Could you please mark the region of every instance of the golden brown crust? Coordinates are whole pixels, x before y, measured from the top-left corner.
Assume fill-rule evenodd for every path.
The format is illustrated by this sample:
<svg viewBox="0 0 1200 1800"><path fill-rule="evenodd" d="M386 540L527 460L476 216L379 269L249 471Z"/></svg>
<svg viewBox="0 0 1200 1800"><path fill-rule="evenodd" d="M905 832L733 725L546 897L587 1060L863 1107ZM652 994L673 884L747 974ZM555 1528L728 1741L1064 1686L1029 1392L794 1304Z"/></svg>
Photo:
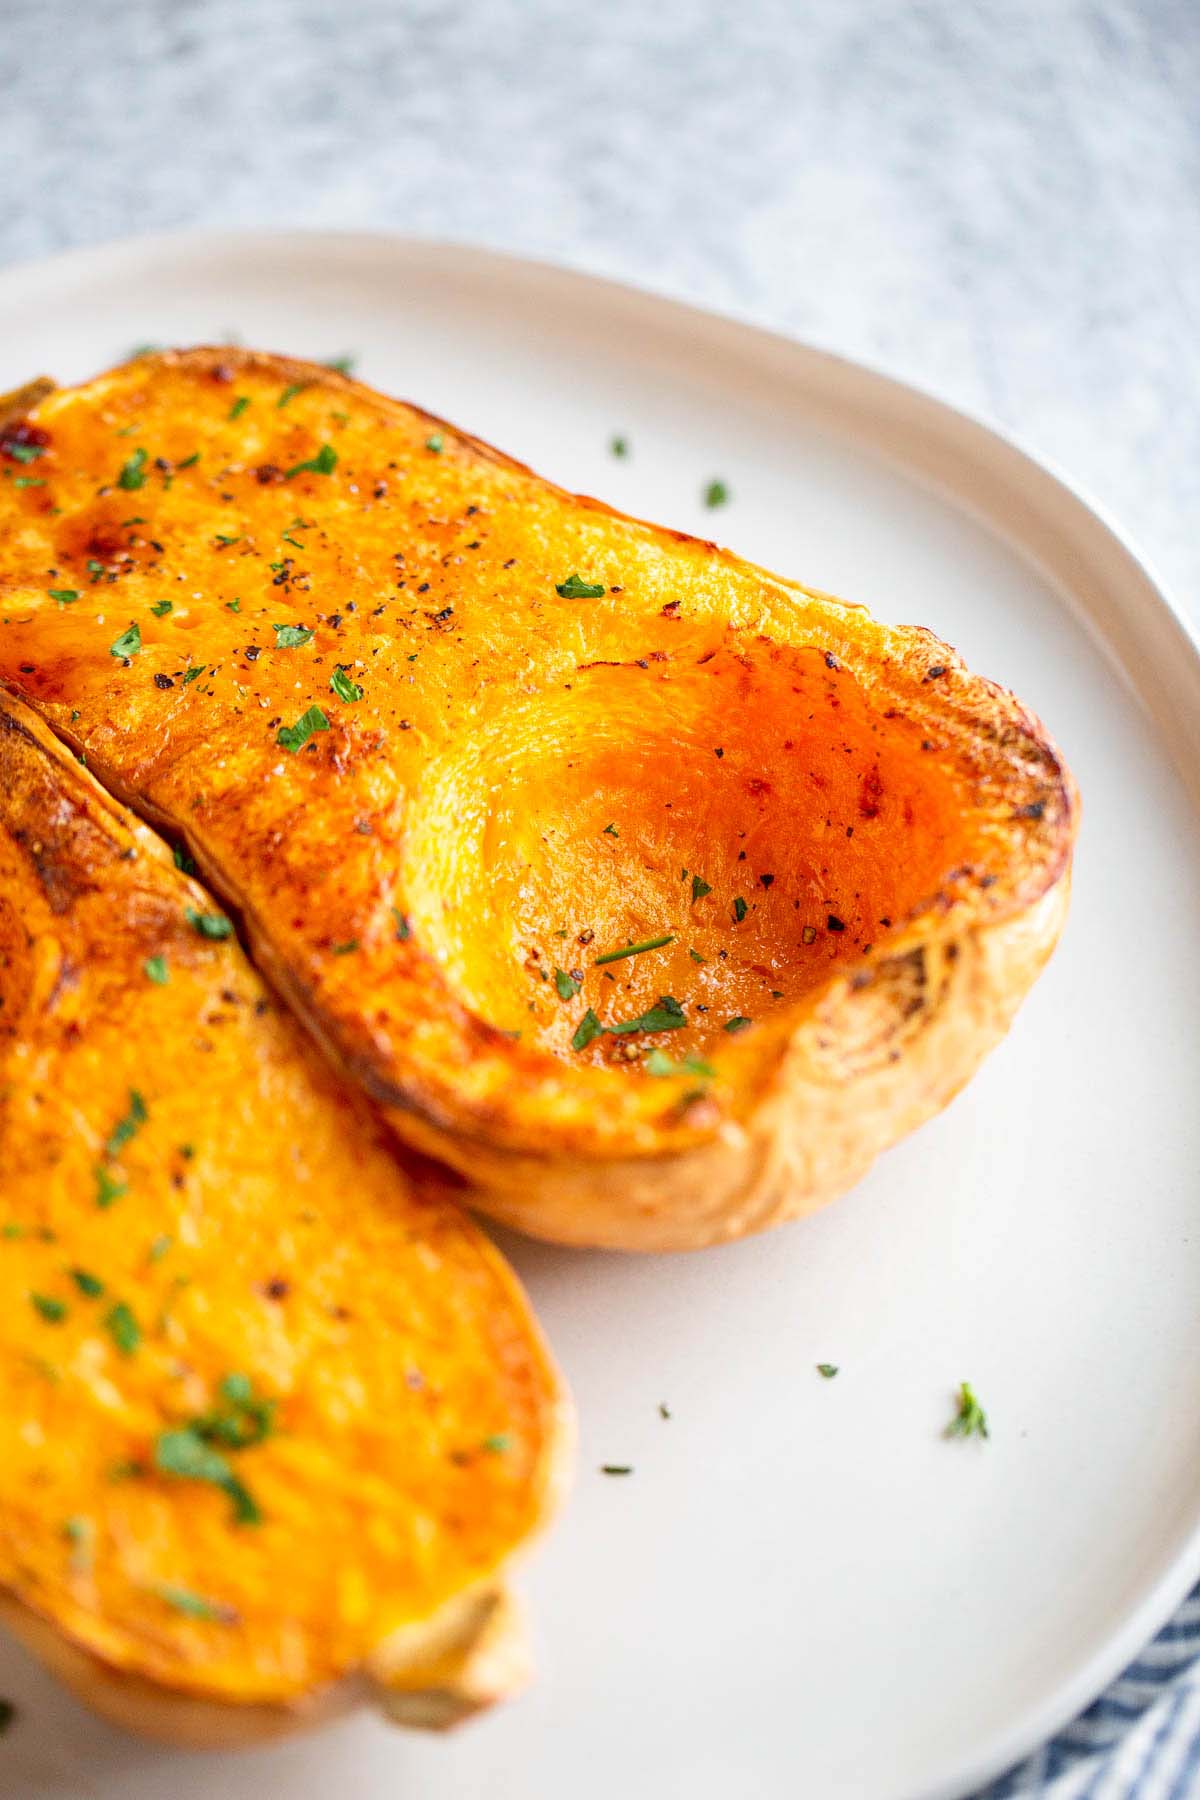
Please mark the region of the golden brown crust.
<svg viewBox="0 0 1200 1800"><path fill-rule="evenodd" d="M996 1033L982 1026L916 1102L897 1079L878 1088L879 1111L811 1178L785 1147L790 1130L841 1142L838 1107L854 1093L848 1070L830 1084L800 1077L831 1006L852 1039L914 955L959 950L988 973L986 1000L950 984L967 1016L1011 1017L1037 958L997 959L1022 914L1061 920L1062 903L1040 905L1068 870L1077 807L1070 777L1040 723L925 630L883 627L862 610L782 580L710 545L564 493L473 438L320 367L253 352L203 349L150 358L44 400L29 417L43 489L0 488L9 544L0 573L0 673L138 810L184 838L205 877L238 912L257 962L332 1052L386 1109L400 1136L461 1170L483 1206L547 1238L630 1245L708 1241L847 1185L873 1153L960 1084ZM646 1015L662 993L680 1002L687 1025L667 1033L605 1033L571 1049L587 1007L608 1026ZM669 934L671 945L604 969L596 951ZM316 705L326 723L293 752L286 735ZM139 645L128 659L110 653L132 622ZM790 1199L761 1171L790 1168ZM288 648L288 624L313 635Z"/></svg>
<svg viewBox="0 0 1200 1800"><path fill-rule="evenodd" d="M427 1169L402 1169L363 1100L337 1080L263 988L202 889L175 868L169 850L93 781L29 709L0 694L0 1514L0 1596L6 1621L105 1715L177 1742L247 1742L293 1729L371 1695L398 1718L445 1725L521 1684L525 1671L512 1613L500 1601L505 1567L555 1509L571 1437L565 1397L527 1303L503 1260Z"/></svg>

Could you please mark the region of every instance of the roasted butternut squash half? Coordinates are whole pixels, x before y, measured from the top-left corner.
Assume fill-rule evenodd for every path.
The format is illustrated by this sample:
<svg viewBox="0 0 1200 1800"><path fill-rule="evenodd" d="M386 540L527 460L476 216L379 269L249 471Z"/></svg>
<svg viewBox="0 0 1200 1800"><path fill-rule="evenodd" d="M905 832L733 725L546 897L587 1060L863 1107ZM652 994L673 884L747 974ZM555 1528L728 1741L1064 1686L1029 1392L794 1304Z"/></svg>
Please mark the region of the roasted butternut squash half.
<svg viewBox="0 0 1200 1800"><path fill-rule="evenodd" d="M316 1721L369 1696L402 1722L443 1725L507 1693L525 1673L519 1621L504 1590L505 1566L548 1516L560 1485L567 1419L565 1398L522 1293L497 1252L437 1184L404 1175L365 1100L335 1076L250 970L227 921L154 835L105 794L30 712L0 695L0 1617L102 1714L153 1736L200 1744L247 1743Z"/></svg>
<svg viewBox="0 0 1200 1800"><path fill-rule="evenodd" d="M567 1242L649 1248L699 1246L808 1210L851 1184L881 1149L946 1103L1004 1031L1062 927L1077 808L1070 776L1038 720L924 630L881 626L862 609L782 580L718 548L566 493L454 428L320 367L238 350L203 349L144 358L74 389L18 397L0 444L0 675L135 809L173 834L240 920L258 965L385 1111L401 1138L460 1170L480 1207L534 1234Z"/></svg>

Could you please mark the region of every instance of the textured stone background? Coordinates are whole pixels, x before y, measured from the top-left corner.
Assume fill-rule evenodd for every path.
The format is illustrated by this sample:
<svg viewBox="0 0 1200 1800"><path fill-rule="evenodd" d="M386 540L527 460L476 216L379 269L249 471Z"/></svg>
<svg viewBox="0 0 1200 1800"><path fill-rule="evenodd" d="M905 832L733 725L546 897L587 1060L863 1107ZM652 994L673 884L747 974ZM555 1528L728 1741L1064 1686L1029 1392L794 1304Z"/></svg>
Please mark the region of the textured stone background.
<svg viewBox="0 0 1200 1800"><path fill-rule="evenodd" d="M338 7L315 0L0 0L0 261L37 256L70 244L187 225L370 225L481 242L558 259L755 316L824 345L871 360L1000 421L1108 505L1200 620L1200 0L600 0L360 0Z"/></svg>

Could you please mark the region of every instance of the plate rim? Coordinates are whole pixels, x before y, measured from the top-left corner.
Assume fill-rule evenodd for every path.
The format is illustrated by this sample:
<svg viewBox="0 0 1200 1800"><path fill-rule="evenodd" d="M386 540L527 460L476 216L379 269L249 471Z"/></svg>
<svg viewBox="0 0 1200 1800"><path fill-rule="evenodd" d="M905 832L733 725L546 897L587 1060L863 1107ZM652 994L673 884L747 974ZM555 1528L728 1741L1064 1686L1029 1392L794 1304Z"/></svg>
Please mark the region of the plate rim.
<svg viewBox="0 0 1200 1800"><path fill-rule="evenodd" d="M692 323L727 326L800 359L829 390L852 388L925 413L947 436L956 432L1003 474L1003 463L1061 506L1065 503L1096 546L1116 551L1165 631L1184 653L1179 665L1165 662L1171 688L1200 679L1200 622L1193 624L1142 548L1103 504L1058 464L982 414L866 359L846 355L767 323L755 309L698 303L672 291L545 257L533 256L457 238L376 227L252 226L196 227L130 234L7 262L0 266L0 309L17 299L21 283L141 256L168 260L205 251L247 251L266 244L335 257L354 249L488 267L601 292L620 304L635 301ZM1092 1702L1149 1642L1200 1579L1200 1493L1195 1495L1196 1517L1163 1569L1100 1642L1084 1650L1066 1675L1039 1702L912 1796L912 1800L961 1800L1027 1757ZM1186 786L1195 811L1200 801L1200 723L1191 733L1196 768L1170 729L1172 709L1138 680L1113 641L1062 579L1046 571L1063 600L1099 636L1103 649L1131 685ZM993 512L935 478L933 484L942 502L981 520L1024 556L1033 554L1017 532L1004 533ZM913 477L923 479L918 464L900 462ZM1134 638L1146 633L1145 618L1135 625Z"/></svg>

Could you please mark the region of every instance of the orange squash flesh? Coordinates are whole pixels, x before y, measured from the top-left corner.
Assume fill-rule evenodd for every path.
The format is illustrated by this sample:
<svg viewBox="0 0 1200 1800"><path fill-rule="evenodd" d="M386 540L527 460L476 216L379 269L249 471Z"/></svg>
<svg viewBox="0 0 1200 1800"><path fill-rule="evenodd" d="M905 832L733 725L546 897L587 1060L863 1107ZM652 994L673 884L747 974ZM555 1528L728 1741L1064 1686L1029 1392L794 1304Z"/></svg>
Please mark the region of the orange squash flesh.
<svg viewBox="0 0 1200 1800"><path fill-rule="evenodd" d="M330 1072L248 966L235 938L216 939L212 898L174 867L169 850L108 797L23 706L0 699L0 1615L105 1711L144 1730L204 1743L268 1736L373 1692L405 1718L441 1724L502 1693L522 1669L497 1636L504 1566L548 1516L561 1482L566 1400L523 1296L499 1255L430 1177L403 1173L364 1102ZM226 1423L198 1442L224 1459L230 1483L178 1473L179 1435L218 1414Z"/></svg>
<svg viewBox="0 0 1200 1800"><path fill-rule="evenodd" d="M638 522L557 489L468 436L321 368L246 351L202 350L151 357L27 406L1 441L0 673L118 794L185 840L205 876L241 917L256 961L412 1143L465 1173L478 1204L532 1232L566 1241L664 1247L727 1237L806 1208L847 1186L883 1146L949 1099L1004 1028L1062 926L1076 807L1070 777L1040 723L925 631L885 628L860 609L781 580L708 544ZM847 1044L872 1035L880 1071L828 1055L831 1017ZM662 937L671 942L607 964L601 955ZM923 1022L939 1023L914 1054L913 993ZM42 486L17 488L14 472L35 467Z"/></svg>

